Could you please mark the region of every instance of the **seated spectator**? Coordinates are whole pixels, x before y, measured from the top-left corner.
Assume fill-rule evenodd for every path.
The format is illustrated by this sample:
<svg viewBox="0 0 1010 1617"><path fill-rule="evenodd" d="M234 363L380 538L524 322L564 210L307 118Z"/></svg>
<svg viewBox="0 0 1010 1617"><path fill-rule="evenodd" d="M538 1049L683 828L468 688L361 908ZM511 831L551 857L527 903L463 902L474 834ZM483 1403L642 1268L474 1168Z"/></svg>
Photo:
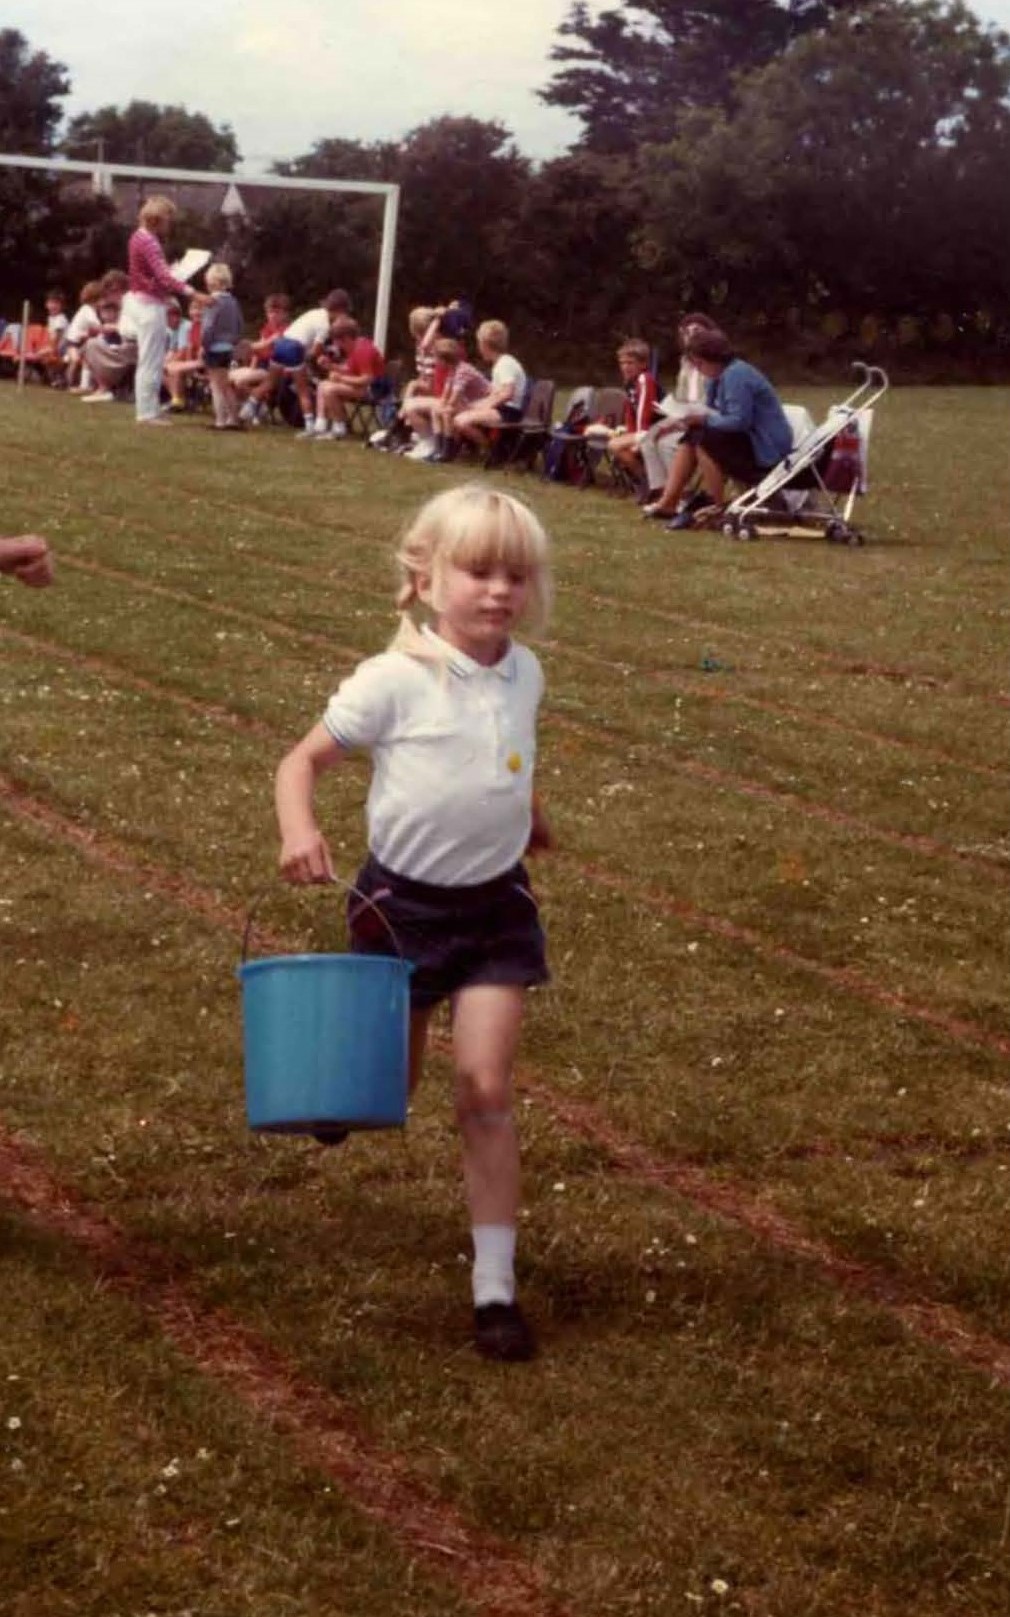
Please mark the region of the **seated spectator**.
<svg viewBox="0 0 1010 1617"><path fill-rule="evenodd" d="M628 339L618 348L617 357L626 399L623 425L609 434L607 446L613 458L637 483L642 477L643 466L641 447L647 432L664 418L658 408L659 385L650 370L650 347L642 339ZM604 435L594 424L591 430L596 439Z"/></svg>
<svg viewBox="0 0 1010 1617"><path fill-rule="evenodd" d="M269 390L269 366L275 343L291 322L291 300L286 293L270 293L264 301L264 322L257 337L249 346L245 361L232 369L230 376L231 384L241 402L240 419L249 424L256 424L267 411L262 395Z"/></svg>
<svg viewBox="0 0 1010 1617"><path fill-rule="evenodd" d="M112 402L116 390L132 380L137 363L138 347L137 332L130 315L127 292L113 290L119 283L113 278L117 272L110 272L110 276L103 278L101 296L96 310L101 326L100 334L88 339L84 348L84 361L96 384L95 390L83 396L82 403Z"/></svg>
<svg viewBox="0 0 1010 1617"><path fill-rule="evenodd" d="M426 306L418 306L411 310L408 319L408 329L415 348L415 374L406 385L393 425L375 432L369 441L374 448L386 450L401 450L410 442L411 434L406 415L410 400L417 397L437 397L442 381L436 382L437 361L432 348L438 336L438 319L433 308Z"/></svg>
<svg viewBox="0 0 1010 1617"><path fill-rule="evenodd" d="M425 458L435 463L454 460L461 443L455 435L455 423L459 415L486 399L492 388L488 379L466 359L464 342L454 338L442 337L435 343L435 353L448 367L445 383L430 415L435 437L434 449Z"/></svg>
<svg viewBox="0 0 1010 1617"><path fill-rule="evenodd" d="M86 341L100 333L101 325L97 310L97 304L101 294L101 283L97 280L86 283L81 289L79 305L67 328L65 358L65 378L69 391L76 393L85 393L91 390L91 377L84 363L83 352Z"/></svg>
<svg viewBox="0 0 1010 1617"><path fill-rule="evenodd" d="M756 484L792 449L793 433L773 386L759 370L735 356L729 339L721 332L698 330L689 339L684 353L706 379L706 404L686 412L684 439L677 452L663 496L664 503L676 509L697 465L708 504L718 512L724 504L727 477L749 488ZM665 525L670 528L691 527L695 519L692 513L684 510Z"/></svg>
<svg viewBox="0 0 1010 1617"><path fill-rule="evenodd" d="M288 380L295 389L305 429L313 431L315 421L312 394L308 369L309 361L318 357L329 337L334 323L349 312L349 298L346 292L338 289L330 293L321 305L305 312L286 327L280 337L275 339L268 370L268 382L264 390L263 401L270 404L284 381Z"/></svg>
<svg viewBox="0 0 1010 1617"><path fill-rule="evenodd" d="M201 333L202 356L209 380L214 411L214 427L218 430L241 430L238 414L238 401L229 381L229 370L234 351L242 336L243 320L241 309L232 291L232 275L229 266L221 261L210 265L205 272L205 284L210 295L202 314Z"/></svg>
<svg viewBox="0 0 1010 1617"><path fill-rule="evenodd" d="M187 351L192 322L183 312L178 301L173 299L166 304L167 329L166 357L183 353Z"/></svg>
<svg viewBox="0 0 1010 1617"><path fill-rule="evenodd" d="M47 292L45 299L46 321L46 339L44 345L33 352L29 363L51 386L65 387L64 372L66 353L66 341L69 321L65 311L66 298L62 291L54 289Z"/></svg>
<svg viewBox="0 0 1010 1617"><path fill-rule="evenodd" d="M486 447L493 428L520 422L522 418L528 376L519 361L508 352L509 328L500 320L488 320L479 325L476 335L478 351L482 360L491 367L489 393L475 405L456 414L453 428L456 438Z"/></svg>
<svg viewBox="0 0 1010 1617"><path fill-rule="evenodd" d="M707 314L691 312L683 317L678 326L678 344L681 356L677 379L672 393L666 395L660 403L661 419L646 433L639 446L648 490L643 513L651 517L669 516L675 514L664 506L663 492L677 448L684 436L683 411L673 409L677 405L700 404L704 402L705 378L685 355L686 344L695 330L720 331L717 325Z"/></svg>
<svg viewBox="0 0 1010 1617"><path fill-rule="evenodd" d="M169 392L169 408L171 413L183 413L189 409L193 384L206 376L202 348L202 331L203 309L194 304L192 318L184 323L186 328L186 344L170 352L166 359L163 375L163 385ZM171 309L168 320L171 326Z"/></svg>
<svg viewBox="0 0 1010 1617"><path fill-rule="evenodd" d="M333 324L330 342L319 359L326 376L317 385L314 429L305 429L303 437L340 439L348 436L347 404L368 398L377 380L385 373L385 363L382 353L371 339L361 335L357 323L345 314Z"/></svg>

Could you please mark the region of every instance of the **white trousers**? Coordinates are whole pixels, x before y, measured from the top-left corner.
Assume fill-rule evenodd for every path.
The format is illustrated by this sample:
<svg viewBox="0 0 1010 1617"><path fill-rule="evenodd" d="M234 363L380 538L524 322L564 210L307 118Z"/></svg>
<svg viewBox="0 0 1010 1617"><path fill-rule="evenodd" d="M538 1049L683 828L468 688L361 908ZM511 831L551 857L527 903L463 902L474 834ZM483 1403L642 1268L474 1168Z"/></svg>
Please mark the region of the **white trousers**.
<svg viewBox="0 0 1010 1617"><path fill-rule="evenodd" d="M649 489L654 490L662 489L665 485L672 461L682 440L682 432L672 431L659 436L657 428L653 427L644 435L640 448Z"/></svg>
<svg viewBox="0 0 1010 1617"><path fill-rule="evenodd" d="M137 331L138 355L135 378L135 403L137 420L142 420L159 415L160 395L168 334L166 310L164 304L133 297L130 312Z"/></svg>

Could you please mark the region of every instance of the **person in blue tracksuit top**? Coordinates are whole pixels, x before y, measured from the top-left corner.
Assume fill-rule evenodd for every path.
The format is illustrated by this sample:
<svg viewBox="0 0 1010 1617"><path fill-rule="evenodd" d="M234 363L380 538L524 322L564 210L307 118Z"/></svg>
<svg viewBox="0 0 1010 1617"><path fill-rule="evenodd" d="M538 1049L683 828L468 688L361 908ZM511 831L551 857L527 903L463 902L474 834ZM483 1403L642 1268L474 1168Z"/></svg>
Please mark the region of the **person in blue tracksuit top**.
<svg viewBox="0 0 1010 1617"><path fill-rule="evenodd" d="M700 329L690 336L684 355L706 377L706 404L685 416L686 435L671 475L671 482L683 480L681 488L667 488L662 499L668 507L681 497L696 467L710 505L722 507L727 477L749 488L755 485L792 449L792 430L772 384L758 369L735 356L730 341L723 332ZM689 510L674 517L667 528L690 527L694 520Z"/></svg>

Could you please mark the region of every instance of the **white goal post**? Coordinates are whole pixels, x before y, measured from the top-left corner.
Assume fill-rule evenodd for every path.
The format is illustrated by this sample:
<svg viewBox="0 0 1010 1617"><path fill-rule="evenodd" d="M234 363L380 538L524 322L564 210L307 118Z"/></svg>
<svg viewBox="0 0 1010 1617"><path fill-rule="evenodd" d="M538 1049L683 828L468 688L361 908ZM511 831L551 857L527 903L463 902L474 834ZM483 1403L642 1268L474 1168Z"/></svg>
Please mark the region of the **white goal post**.
<svg viewBox="0 0 1010 1617"><path fill-rule="evenodd" d="M387 342L398 215L400 187L392 183L340 180L305 179L267 174L233 173L147 167L57 158L48 159L32 156L0 155L0 167L48 171L59 175L82 174L91 176L96 193L107 192L112 181L120 179L169 184L182 183L308 191L318 193L351 193L382 196L384 200L382 233L372 339L384 353Z"/></svg>

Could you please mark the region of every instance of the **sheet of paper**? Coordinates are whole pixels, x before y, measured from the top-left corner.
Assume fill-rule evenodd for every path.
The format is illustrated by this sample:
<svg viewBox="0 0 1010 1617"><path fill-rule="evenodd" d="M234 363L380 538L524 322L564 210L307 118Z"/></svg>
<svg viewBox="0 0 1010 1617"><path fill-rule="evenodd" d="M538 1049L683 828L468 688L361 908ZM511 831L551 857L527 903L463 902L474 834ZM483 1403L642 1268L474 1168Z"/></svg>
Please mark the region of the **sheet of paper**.
<svg viewBox="0 0 1010 1617"><path fill-rule="evenodd" d="M202 248L188 248L182 257L170 265L171 272L176 279L183 281L189 281L209 263L212 255L210 250Z"/></svg>

